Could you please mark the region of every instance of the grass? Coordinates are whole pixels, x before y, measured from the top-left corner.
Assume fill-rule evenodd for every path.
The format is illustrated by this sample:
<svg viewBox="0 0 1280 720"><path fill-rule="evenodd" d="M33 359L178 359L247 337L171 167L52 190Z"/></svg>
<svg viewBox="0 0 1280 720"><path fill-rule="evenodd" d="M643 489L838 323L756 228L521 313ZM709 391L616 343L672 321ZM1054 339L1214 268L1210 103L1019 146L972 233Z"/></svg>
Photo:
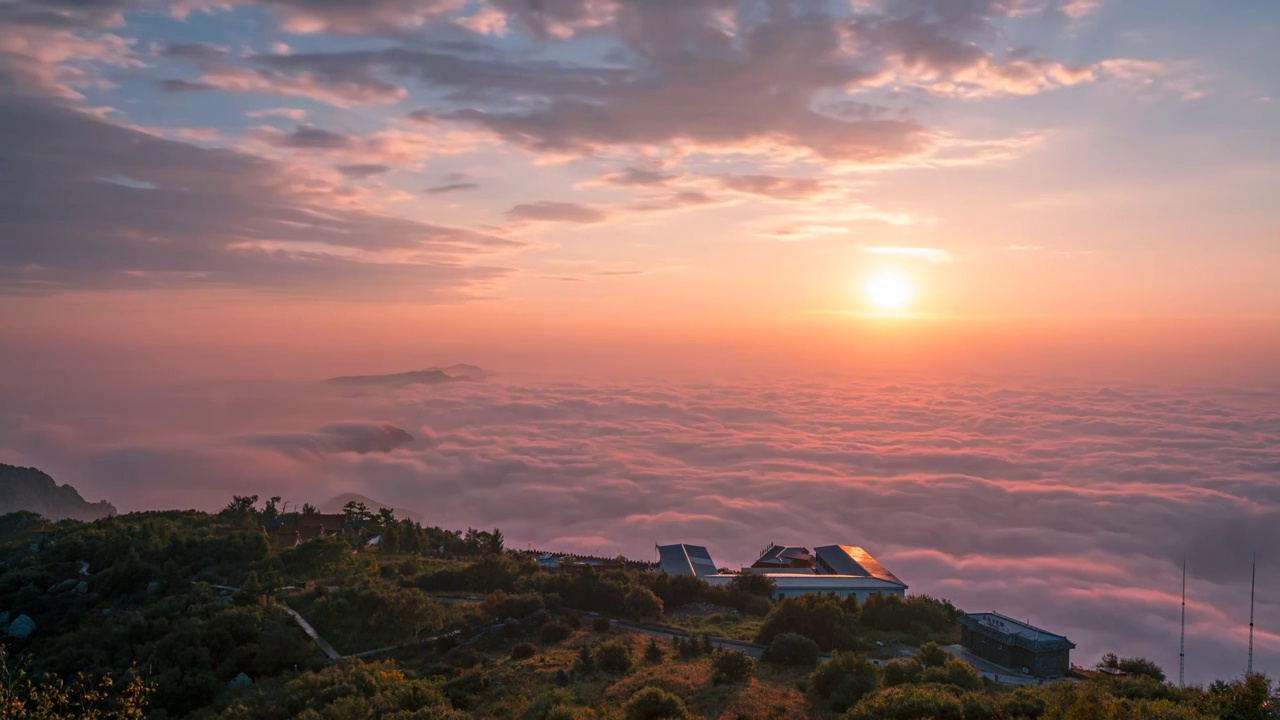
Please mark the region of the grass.
<svg viewBox="0 0 1280 720"><path fill-rule="evenodd" d="M753 642L763 623L763 618L720 613L712 615L677 617L668 616L663 618L659 625L692 633L705 633L710 635L748 642Z"/></svg>

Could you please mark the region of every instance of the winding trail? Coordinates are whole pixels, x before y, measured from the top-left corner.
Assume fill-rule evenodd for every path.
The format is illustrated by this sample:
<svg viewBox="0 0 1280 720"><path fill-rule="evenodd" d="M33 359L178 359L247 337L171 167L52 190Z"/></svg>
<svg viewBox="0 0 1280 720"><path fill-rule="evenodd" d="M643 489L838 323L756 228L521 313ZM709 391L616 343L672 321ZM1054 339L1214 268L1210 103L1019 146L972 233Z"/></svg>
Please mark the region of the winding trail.
<svg viewBox="0 0 1280 720"><path fill-rule="evenodd" d="M331 660L337 660L343 657L335 648L322 637L317 632L305 619L301 614L284 604L278 603L279 607L292 616L301 628Z"/></svg>

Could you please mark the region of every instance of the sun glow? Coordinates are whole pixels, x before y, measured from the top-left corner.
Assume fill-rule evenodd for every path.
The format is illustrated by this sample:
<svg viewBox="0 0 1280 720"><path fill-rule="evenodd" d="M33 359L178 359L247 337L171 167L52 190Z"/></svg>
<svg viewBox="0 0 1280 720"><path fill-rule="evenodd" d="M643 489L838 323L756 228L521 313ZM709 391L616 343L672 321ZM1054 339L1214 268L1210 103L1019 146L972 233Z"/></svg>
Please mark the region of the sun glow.
<svg viewBox="0 0 1280 720"><path fill-rule="evenodd" d="M882 272L869 279L864 287L867 298L876 309L886 312L895 312L903 310L913 298L915 293L911 282L903 276L893 272Z"/></svg>

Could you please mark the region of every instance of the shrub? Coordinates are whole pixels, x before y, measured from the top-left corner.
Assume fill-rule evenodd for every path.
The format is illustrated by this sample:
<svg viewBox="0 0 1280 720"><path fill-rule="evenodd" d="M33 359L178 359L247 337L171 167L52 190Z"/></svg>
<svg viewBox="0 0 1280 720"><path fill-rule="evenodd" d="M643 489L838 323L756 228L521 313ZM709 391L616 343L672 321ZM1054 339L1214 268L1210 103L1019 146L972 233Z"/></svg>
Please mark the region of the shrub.
<svg viewBox="0 0 1280 720"><path fill-rule="evenodd" d="M636 693L624 706L624 715L626 720L684 720L690 716L682 700L677 696L656 687L647 687Z"/></svg>
<svg viewBox="0 0 1280 720"><path fill-rule="evenodd" d="M444 684L442 688L445 695L456 708L466 710L488 689L489 679L483 671L473 669L464 673L457 678Z"/></svg>
<svg viewBox="0 0 1280 720"><path fill-rule="evenodd" d="M714 647L708 634L699 633L685 637L677 636L674 640L676 652L682 658L697 657L713 653Z"/></svg>
<svg viewBox="0 0 1280 720"><path fill-rule="evenodd" d="M452 651L451 664L460 668L470 668L475 666L480 663L481 658L480 654L472 647L462 647Z"/></svg>
<svg viewBox="0 0 1280 720"><path fill-rule="evenodd" d="M576 612L571 611L565 615L564 620L574 631L581 630L583 626L580 615Z"/></svg>
<svg viewBox="0 0 1280 720"><path fill-rule="evenodd" d="M889 687L918 682L923 671L922 666L915 660L911 658L896 658L885 663L881 666L883 686Z"/></svg>
<svg viewBox="0 0 1280 720"><path fill-rule="evenodd" d="M855 704L864 696L876 690L880 683L879 669L864 658L853 653L845 652L837 652L830 661L820 664L810 677L815 691L820 697L828 700L834 710L840 712Z"/></svg>
<svg viewBox="0 0 1280 720"><path fill-rule="evenodd" d="M861 607L860 623L864 627L892 632L909 632L915 634L952 632L961 613L949 602L924 595L912 596L906 599L890 595L875 594L869 597Z"/></svg>
<svg viewBox="0 0 1280 720"><path fill-rule="evenodd" d="M1107 668L1118 669L1133 675L1146 676L1163 683L1166 677L1164 671L1152 661L1140 657L1128 658L1119 658L1113 653L1105 654L1097 665L1098 669Z"/></svg>
<svg viewBox="0 0 1280 720"><path fill-rule="evenodd" d="M551 644L561 642L572 636L574 631L568 624L560 620L554 620L545 624L541 629L539 635L540 641L545 644Z"/></svg>
<svg viewBox="0 0 1280 720"><path fill-rule="evenodd" d="M751 572L743 572L732 577L728 584L729 590L759 597L767 600L773 597L777 590L775 580L763 574Z"/></svg>
<svg viewBox="0 0 1280 720"><path fill-rule="evenodd" d="M848 720L882 720L886 718L923 718L956 719L964 717L962 703L955 695L935 686L913 685L903 685L882 691L866 698L855 706L847 715Z"/></svg>
<svg viewBox="0 0 1280 720"><path fill-rule="evenodd" d="M607 633L612 629L612 624L608 617L598 616L592 620L591 626L593 630L598 633Z"/></svg>
<svg viewBox="0 0 1280 720"><path fill-rule="evenodd" d="M583 645L580 649L574 663L574 671L580 673L590 673L595 671L595 661L592 647Z"/></svg>
<svg viewBox="0 0 1280 720"><path fill-rule="evenodd" d="M840 603L836 598L826 595L803 595L795 598L786 598L776 605L766 618L755 640L758 644L769 644L778 635L784 633L796 633L814 640L822 649L829 649L838 627L842 627L849 621Z"/></svg>
<svg viewBox="0 0 1280 720"><path fill-rule="evenodd" d="M521 642L512 647L510 656L512 660L523 660L533 657L536 653L536 648L533 644L526 642Z"/></svg>
<svg viewBox="0 0 1280 720"><path fill-rule="evenodd" d="M760 617L767 616L773 607L773 603L767 598L756 596L747 596L741 611L747 615Z"/></svg>
<svg viewBox="0 0 1280 720"><path fill-rule="evenodd" d="M799 666L811 666L816 664L820 649L815 641L795 633L783 633L776 636L762 655L762 659L768 662L786 665Z"/></svg>
<svg viewBox="0 0 1280 720"><path fill-rule="evenodd" d="M596 716L587 709L565 705L561 705L551 709L544 717L544 720L587 720Z"/></svg>
<svg viewBox="0 0 1280 720"><path fill-rule="evenodd" d="M632 669L634 662L630 647L625 641L611 641L600 646L596 653L596 665L602 670L611 674L624 675Z"/></svg>
<svg viewBox="0 0 1280 720"><path fill-rule="evenodd" d="M644 651L644 657L645 661L654 664L660 664L665 658L665 653L658 641L656 637L651 638Z"/></svg>
<svg viewBox="0 0 1280 720"><path fill-rule="evenodd" d="M918 648L913 657L922 667L927 668L939 666L943 665L951 656L935 642L926 642Z"/></svg>
<svg viewBox="0 0 1280 720"><path fill-rule="evenodd" d="M652 618L659 618L663 615L664 607L662 600L648 588L638 587L627 594L624 603L627 614L634 619L641 620Z"/></svg>
<svg viewBox="0 0 1280 720"><path fill-rule="evenodd" d="M712 662L714 683L739 683L748 681L753 674L756 662L744 652L737 650L718 651Z"/></svg>
<svg viewBox="0 0 1280 720"><path fill-rule="evenodd" d="M548 720L552 717L551 713L557 708L573 705L575 698L571 692L562 688L557 688L544 693L532 701L520 716L520 720Z"/></svg>
<svg viewBox="0 0 1280 720"><path fill-rule="evenodd" d="M524 627L518 619L508 617L502 624L502 633L505 638L514 638L523 636L525 633Z"/></svg>
<svg viewBox="0 0 1280 720"><path fill-rule="evenodd" d="M497 590L487 596L484 605L485 612L495 620L502 620L510 618L520 619L544 608L542 597L535 593L526 593L509 595L501 590Z"/></svg>
<svg viewBox="0 0 1280 720"><path fill-rule="evenodd" d="M982 686L981 678L976 670L971 666L957 659L949 657L942 665L926 668L921 677L921 681L925 683L934 683L950 685L968 690L976 690Z"/></svg>

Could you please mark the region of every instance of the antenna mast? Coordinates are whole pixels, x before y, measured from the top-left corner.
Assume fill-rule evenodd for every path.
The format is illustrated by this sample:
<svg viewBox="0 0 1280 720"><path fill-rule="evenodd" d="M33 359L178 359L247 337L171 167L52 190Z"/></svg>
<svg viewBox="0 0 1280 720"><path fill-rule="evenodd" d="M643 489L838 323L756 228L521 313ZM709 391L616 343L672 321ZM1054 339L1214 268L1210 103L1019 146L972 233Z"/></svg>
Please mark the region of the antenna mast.
<svg viewBox="0 0 1280 720"><path fill-rule="evenodd" d="M1251 572L1251 594L1248 654L1247 675L1252 675L1253 671L1253 651L1254 629L1254 604L1256 585L1256 551L1254 554Z"/></svg>
<svg viewBox="0 0 1280 720"><path fill-rule="evenodd" d="M1182 579L1181 627L1180 636L1179 671L1179 687L1185 687L1185 625L1186 603L1186 560L1184 555Z"/></svg>

